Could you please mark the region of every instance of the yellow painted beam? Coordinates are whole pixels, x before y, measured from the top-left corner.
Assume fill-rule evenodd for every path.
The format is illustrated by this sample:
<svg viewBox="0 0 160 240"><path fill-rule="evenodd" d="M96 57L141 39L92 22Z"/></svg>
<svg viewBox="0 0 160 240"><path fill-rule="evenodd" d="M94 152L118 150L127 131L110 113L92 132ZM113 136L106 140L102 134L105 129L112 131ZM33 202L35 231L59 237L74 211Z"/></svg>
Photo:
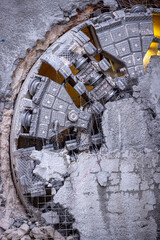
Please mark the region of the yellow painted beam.
<svg viewBox="0 0 160 240"><path fill-rule="evenodd" d="M153 24L154 36L158 37L159 39L160 37L160 14L153 14Z"/></svg>
<svg viewBox="0 0 160 240"><path fill-rule="evenodd" d="M152 42L149 49L148 50L143 59L143 63L144 69L144 71L149 63L151 56L158 55L157 52L158 54L158 47L159 43Z"/></svg>
<svg viewBox="0 0 160 240"><path fill-rule="evenodd" d="M143 62L144 70L146 70L146 68L149 63L151 56L157 55L160 56L160 51L158 51L158 47L159 43L153 42L152 42L149 49L148 50L145 56L144 57ZM154 35L155 37L160 38L160 14L153 14L153 27Z"/></svg>

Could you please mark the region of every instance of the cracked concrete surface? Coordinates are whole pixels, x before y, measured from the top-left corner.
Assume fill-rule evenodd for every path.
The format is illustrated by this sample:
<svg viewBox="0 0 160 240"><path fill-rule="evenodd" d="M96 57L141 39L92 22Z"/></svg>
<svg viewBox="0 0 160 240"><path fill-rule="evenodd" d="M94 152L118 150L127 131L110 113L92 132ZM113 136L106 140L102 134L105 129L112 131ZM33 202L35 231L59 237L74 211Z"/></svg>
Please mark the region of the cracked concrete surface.
<svg viewBox="0 0 160 240"><path fill-rule="evenodd" d="M133 98L107 103L107 109L103 116L103 129L106 144L101 150L99 154L80 153L77 162L71 162L68 168L64 165L65 160L61 158L62 162L62 168L56 170L61 177L68 170L70 177L66 179L63 186L55 193L54 202L59 203L65 207L71 212L75 219L74 227L78 229L82 240L91 240L95 239L100 240L135 240L154 240L159 239L160 223L159 215L160 193L160 163L159 154L160 130L159 126L160 120L160 86L158 78L160 61L154 58L144 77L139 79L139 84L133 87ZM28 48L32 48L38 39L44 40L45 33L50 29L51 25L61 22L67 22L69 18L76 15L75 7L81 9L92 1L69 1L65 3L67 7L63 9L63 2L55 1L26 2L2 0L0 4L1 10L1 23L3 23L0 31L2 37L0 46L2 57L2 62L0 69L1 88L4 92L6 87L12 80L11 76L18 63L18 59L24 57ZM3 180L8 179L7 185L0 187L4 190L7 201L6 205L8 209L4 209L1 200L0 218L2 218L1 225L6 230L12 223L11 213L10 209L15 208L15 212L14 219L17 212L19 217L25 216L24 210L19 202L14 189L10 174L8 152L8 137L12 110L4 112L2 127L3 129L3 141L1 142L3 163L1 169ZM40 174L43 167L41 162L35 170L35 173ZM35 228L32 232L36 237L44 234ZM114 7L114 2L105 0L104 5ZM43 172L45 179L47 169ZM7 15L7 21L6 26L4 23ZM9 197L6 196L9 188ZM50 160L50 154L46 157ZM1 217L5 211L5 217Z"/></svg>
<svg viewBox="0 0 160 240"><path fill-rule="evenodd" d="M141 109L142 107L131 98L115 102L110 102L106 104L106 110L103 115L103 120L102 124L104 136L105 136L105 140L108 150L108 151L112 151L116 149L123 150L121 149L126 149L132 147L136 148L140 150L144 147L152 147L152 141L149 134L147 130L147 125L146 120L143 109Z"/></svg>
<svg viewBox="0 0 160 240"><path fill-rule="evenodd" d="M96 155L80 154L77 163L71 163L70 168L70 178L66 180L64 184L54 197L54 201L68 208L75 218L74 226L80 231L81 239L83 240L100 239L111 239L133 239L138 240L153 239L157 240L157 225L155 220L151 213L156 207L156 200L154 192L154 188L155 182L154 177L159 161L159 154L152 151L141 153L132 148L127 150L108 152L107 154L99 154L98 159ZM96 175L103 173L103 182L108 178L108 184L101 184L102 180L102 175L100 183L96 176ZM110 162L112 163L110 167Z"/></svg>
<svg viewBox="0 0 160 240"><path fill-rule="evenodd" d="M64 158L57 153L54 153L46 150L39 152L41 151L34 151L32 152L31 157L33 160L38 160L40 163L36 165L35 169L33 171L34 174L40 176L44 181L48 181L53 178L56 180L60 180L63 181L64 179L64 177L63 177L67 171L66 163L65 162Z"/></svg>
<svg viewBox="0 0 160 240"><path fill-rule="evenodd" d="M101 239L109 240L112 239L116 240L125 239L131 240L159 239L159 204L160 200L159 195L160 172L159 139L159 127L152 129L152 122L159 122L159 100L160 86L158 83L158 74L160 58L155 56L151 61L146 74L140 79L138 85L133 87L133 98L107 103L107 110L104 111L102 123L105 140L105 144L97 155L84 153L80 154L77 162L71 163L69 170L70 178L66 180L64 184L54 197L54 201L68 208L75 218L74 226L79 230L82 240ZM137 98L136 92L140 93ZM154 109L154 114L150 109ZM154 130L154 134L150 133Z"/></svg>

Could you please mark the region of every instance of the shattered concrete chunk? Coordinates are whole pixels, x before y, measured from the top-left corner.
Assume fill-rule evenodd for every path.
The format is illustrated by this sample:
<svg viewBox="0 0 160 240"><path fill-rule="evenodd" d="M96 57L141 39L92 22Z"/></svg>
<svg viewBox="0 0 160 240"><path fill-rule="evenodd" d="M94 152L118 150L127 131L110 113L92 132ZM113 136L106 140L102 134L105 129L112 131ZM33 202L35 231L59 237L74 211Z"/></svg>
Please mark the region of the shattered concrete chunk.
<svg viewBox="0 0 160 240"><path fill-rule="evenodd" d="M121 180L120 187L122 191L127 191L127 190L131 191L135 190L134 191L138 190L137 191L139 190L139 185L141 181L140 177L135 173L124 173L122 174L121 175Z"/></svg>
<svg viewBox="0 0 160 240"><path fill-rule="evenodd" d="M46 240L47 238L47 236L43 233L44 232L39 229L41 228L35 227L31 230L30 235L30 236L35 238L36 239L45 239Z"/></svg>
<svg viewBox="0 0 160 240"><path fill-rule="evenodd" d="M154 145L159 149L160 147L160 127L159 129L160 121L160 93L159 74L160 56L152 56L148 65L146 69L146 74L143 76L139 78L138 87L140 90L140 95L139 99L143 104L143 108L144 108L146 112L146 116L145 116L148 128L149 134L152 136ZM133 94L134 92L135 94L135 88L134 90Z"/></svg>
<svg viewBox="0 0 160 240"><path fill-rule="evenodd" d="M68 238L67 236L67 240L74 240L74 237L73 236L69 236Z"/></svg>
<svg viewBox="0 0 160 240"><path fill-rule="evenodd" d="M158 183L160 183L160 173L155 173L153 177L155 182Z"/></svg>
<svg viewBox="0 0 160 240"><path fill-rule="evenodd" d="M45 227L40 227L40 228L44 233L44 234L50 238L52 237L53 239L54 233L54 229L50 226L43 226Z"/></svg>
<svg viewBox="0 0 160 240"><path fill-rule="evenodd" d="M29 226L25 223L21 225L19 229L21 230L26 234L27 234L29 230Z"/></svg>
<svg viewBox="0 0 160 240"><path fill-rule="evenodd" d="M29 229L29 226L27 224L23 224L23 227L16 230L14 228L13 231L9 234L7 235L7 239L17 239L15 240L21 239L24 235L28 233Z"/></svg>
<svg viewBox="0 0 160 240"><path fill-rule="evenodd" d="M57 231L55 231L54 234L54 240L65 240L65 238Z"/></svg>
<svg viewBox="0 0 160 240"><path fill-rule="evenodd" d="M51 191L51 194L54 196L56 193L56 189L53 187Z"/></svg>
<svg viewBox="0 0 160 240"><path fill-rule="evenodd" d="M59 153L54 153L47 150L42 150L40 151L33 151L31 155L31 159L32 158L35 160L39 160L40 162L40 164L36 165L35 170L34 168L33 173L39 176L45 180L45 181L49 181L50 179L54 178L58 180L62 180L64 179L63 176L67 171L66 163L65 162L64 158L59 155Z"/></svg>
<svg viewBox="0 0 160 240"><path fill-rule="evenodd" d="M113 151L110 155L106 154L103 154L101 157L100 165L104 172L105 171L110 173L113 172L118 172L119 170L119 160L120 162L119 155L117 158L117 152L113 153Z"/></svg>
<svg viewBox="0 0 160 240"><path fill-rule="evenodd" d="M31 240L30 236L29 235L25 235L24 238L23 236L21 240Z"/></svg>
<svg viewBox="0 0 160 240"><path fill-rule="evenodd" d="M59 217L57 213L52 211L51 211L44 213L40 216L45 219L47 225L48 224L58 224L59 222Z"/></svg>

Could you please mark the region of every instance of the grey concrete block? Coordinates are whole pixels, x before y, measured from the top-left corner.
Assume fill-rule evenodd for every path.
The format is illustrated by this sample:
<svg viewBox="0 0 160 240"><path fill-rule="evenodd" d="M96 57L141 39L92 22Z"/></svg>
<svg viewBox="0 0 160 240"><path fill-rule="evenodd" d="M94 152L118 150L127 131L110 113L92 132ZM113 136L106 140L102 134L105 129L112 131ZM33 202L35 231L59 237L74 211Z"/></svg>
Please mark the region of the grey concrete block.
<svg viewBox="0 0 160 240"><path fill-rule="evenodd" d="M107 103L106 105L106 109L103 116L103 120L102 124L107 146L109 151L112 151L116 149L120 149L132 147L134 148L141 149L148 146L152 146L152 143L149 134L147 130L147 125L144 117L144 113L141 109L139 105L132 99L126 99L128 100L117 101L119 102ZM127 116L125 113L127 110Z"/></svg>
<svg viewBox="0 0 160 240"><path fill-rule="evenodd" d="M50 211L45 213L44 213L40 216L44 219L45 219L46 224L58 224L59 222L59 217L57 213L52 211Z"/></svg>

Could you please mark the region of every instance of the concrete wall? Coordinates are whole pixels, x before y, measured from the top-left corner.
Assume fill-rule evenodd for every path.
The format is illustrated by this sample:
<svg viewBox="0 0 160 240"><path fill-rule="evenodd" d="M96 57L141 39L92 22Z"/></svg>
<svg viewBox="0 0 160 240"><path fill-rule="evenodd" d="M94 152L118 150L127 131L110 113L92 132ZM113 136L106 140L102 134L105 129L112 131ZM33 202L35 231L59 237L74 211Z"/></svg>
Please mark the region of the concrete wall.
<svg viewBox="0 0 160 240"><path fill-rule="evenodd" d="M104 113L102 122L105 139L105 144L101 149L99 157L85 153L80 155L77 163L71 163L70 168L70 178L65 181L65 183L58 192L55 197L56 202L68 208L75 218L75 227L80 231L81 239L86 240L99 239L97 240L124 239L131 240L136 239L143 240L153 240L160 239L160 221L159 217L160 191L160 178L159 174L160 170L159 152L160 132L159 128L160 118L160 87L158 78L160 61L159 59L154 59L144 77L140 78L138 85L133 87L133 97L115 102L107 103L107 109ZM36 227L43 232L44 230L33 221L33 226L28 228L32 223L26 215L25 211L18 198L11 178L9 158L9 136L11 121L11 117L13 113L12 105L21 84L16 82L17 76L23 81L28 71L32 65L40 55L55 39L55 34L50 34L52 28L57 24L63 24L68 26L64 31L70 29L74 24L78 24L78 21L69 25L70 18L75 17L77 13L76 9L83 9L91 4L97 4L98 1L76 1L68 0L64 5L64 1L35 1L1 0L0 5L0 18L1 22L0 35L1 36L0 43L1 61L0 70L0 85L1 147L0 197L0 234L9 228L13 227L12 231L5 233L4 239L9 239L8 234L18 239L15 229L20 227L22 223L26 224L21 227L19 234L20 239L32 229ZM104 2L104 6L109 6L113 9L116 5L115 1L109 0ZM29 235L43 239L43 235L36 229ZM81 15L81 21L86 20L93 8ZM28 49L35 49L38 44L38 49L34 52ZM52 234L47 232L51 237L57 239ZM59 35L64 32L59 30Z"/></svg>

